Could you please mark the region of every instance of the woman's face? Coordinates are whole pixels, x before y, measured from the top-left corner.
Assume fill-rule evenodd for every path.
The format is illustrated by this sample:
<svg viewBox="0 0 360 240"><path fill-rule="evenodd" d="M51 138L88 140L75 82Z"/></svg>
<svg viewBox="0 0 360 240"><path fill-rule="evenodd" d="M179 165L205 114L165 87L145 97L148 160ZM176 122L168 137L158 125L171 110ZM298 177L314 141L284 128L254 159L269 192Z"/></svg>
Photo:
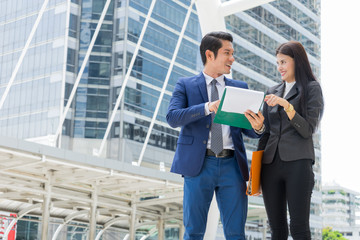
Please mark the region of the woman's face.
<svg viewBox="0 0 360 240"><path fill-rule="evenodd" d="M278 54L277 55L277 69L280 73L281 75L281 79L285 81L290 83L295 81L295 66L294 59L287 55L285 55L280 53Z"/></svg>

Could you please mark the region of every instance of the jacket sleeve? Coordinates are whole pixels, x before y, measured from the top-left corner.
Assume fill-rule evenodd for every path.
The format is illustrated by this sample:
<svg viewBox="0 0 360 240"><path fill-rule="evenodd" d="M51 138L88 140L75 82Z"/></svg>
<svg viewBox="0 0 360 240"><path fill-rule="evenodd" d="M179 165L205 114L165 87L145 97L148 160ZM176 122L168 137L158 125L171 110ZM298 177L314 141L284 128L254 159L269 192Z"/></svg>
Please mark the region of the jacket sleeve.
<svg viewBox="0 0 360 240"><path fill-rule="evenodd" d="M166 116L167 121L170 126L174 128L183 126L200 119L205 117L205 103L201 103L196 105L188 106L188 98L185 85L184 83L184 79L180 79L176 84L172 97L171 97L167 115Z"/></svg>
<svg viewBox="0 0 360 240"><path fill-rule="evenodd" d="M254 138L258 138L262 136L263 134L264 133L258 134L253 130L255 129L242 129L243 135L244 133L247 137Z"/></svg>
<svg viewBox="0 0 360 240"><path fill-rule="evenodd" d="M314 81L310 83L307 89L308 93L307 100L307 114L306 118L302 117L299 113L296 112L294 118L289 122L303 138L310 138L314 132L319 121L324 106L323 99L322 91L319 82Z"/></svg>
<svg viewBox="0 0 360 240"><path fill-rule="evenodd" d="M263 109L264 121L265 127L265 131L261 137L259 141L257 150L265 150L266 145L268 141L270 134L270 129L268 113L268 105L265 103L264 102ZM266 92L266 95L270 94L268 93L270 92Z"/></svg>

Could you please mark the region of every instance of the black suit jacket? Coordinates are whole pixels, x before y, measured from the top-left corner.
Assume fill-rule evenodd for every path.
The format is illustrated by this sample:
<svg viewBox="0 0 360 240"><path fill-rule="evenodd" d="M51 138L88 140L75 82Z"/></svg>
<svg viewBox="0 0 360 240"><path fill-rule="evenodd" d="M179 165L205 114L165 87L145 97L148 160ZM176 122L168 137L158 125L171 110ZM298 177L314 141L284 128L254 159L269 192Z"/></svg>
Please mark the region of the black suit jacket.
<svg viewBox="0 0 360 240"><path fill-rule="evenodd" d="M308 82L307 90L308 94L306 99L307 103L307 115L305 119L302 115L301 117L299 88L296 83L285 97L286 100L293 105L296 112L294 118L290 121L282 106L277 105L272 108L265 103L263 109L263 114L265 118L264 122L266 127L265 133L261 138L259 142L258 150L264 150L263 163L268 164L273 161L277 147L281 159L284 161L292 161L302 159L310 159L315 160L313 141L312 137L318 123L324 105L323 102L322 91L319 83L315 81ZM267 94L273 94L282 97L285 89L285 82L270 88L267 92Z"/></svg>

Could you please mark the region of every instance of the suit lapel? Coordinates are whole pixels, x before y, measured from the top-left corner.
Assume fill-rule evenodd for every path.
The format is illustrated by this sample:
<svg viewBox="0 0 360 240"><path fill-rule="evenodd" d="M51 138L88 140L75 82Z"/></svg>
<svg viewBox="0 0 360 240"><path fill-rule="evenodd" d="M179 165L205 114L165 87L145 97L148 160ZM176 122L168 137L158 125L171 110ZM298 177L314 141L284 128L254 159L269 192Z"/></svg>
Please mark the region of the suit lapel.
<svg viewBox="0 0 360 240"><path fill-rule="evenodd" d="M208 96L206 83L205 78L202 72L198 75L198 76L196 80L202 97L204 101L204 102L208 102L209 100Z"/></svg>
<svg viewBox="0 0 360 240"><path fill-rule="evenodd" d="M276 89L275 87L274 94L275 95L279 97L282 97L283 94L285 89L285 82L282 82ZM272 107L271 111L277 112L278 110L279 105L275 105L277 106Z"/></svg>
<svg viewBox="0 0 360 240"><path fill-rule="evenodd" d="M206 83L204 75L201 73L200 73L197 78L196 80L201 94L204 101L204 102L208 102L209 100L208 96ZM234 86L234 85L230 80L225 77L224 78L225 86Z"/></svg>
<svg viewBox="0 0 360 240"><path fill-rule="evenodd" d="M275 95L281 97L282 97L283 94L285 89L285 82L282 82L276 89L275 87L274 94Z"/></svg>
<svg viewBox="0 0 360 240"><path fill-rule="evenodd" d="M230 80L228 80L225 76L224 78L225 86L234 86Z"/></svg>
<svg viewBox="0 0 360 240"><path fill-rule="evenodd" d="M291 89L287 95L285 97L286 100L288 100L292 98L296 95L298 94L298 89L296 83L295 84Z"/></svg>

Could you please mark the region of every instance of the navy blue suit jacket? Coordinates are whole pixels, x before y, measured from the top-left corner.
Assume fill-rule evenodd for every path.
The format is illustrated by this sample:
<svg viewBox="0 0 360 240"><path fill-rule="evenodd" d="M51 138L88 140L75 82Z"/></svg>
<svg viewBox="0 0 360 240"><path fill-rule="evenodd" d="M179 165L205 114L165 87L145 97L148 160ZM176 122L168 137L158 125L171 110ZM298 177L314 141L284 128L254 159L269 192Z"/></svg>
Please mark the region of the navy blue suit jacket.
<svg viewBox="0 0 360 240"><path fill-rule="evenodd" d="M205 116L205 103L209 101L207 91L206 82L203 73L187 78L180 78L176 84L169 106L166 118L171 127L181 127L181 131L178 139L177 146L171 170L172 172L188 176L195 176L199 174L202 168L205 156L211 123L211 115ZM234 127L230 127L231 135L233 141L236 159L244 180L247 181L249 177L249 173L247 159L242 136L242 133L250 137L261 137L253 131L255 130L250 130ZM245 82L225 78L225 85L230 86L244 88L249 88Z"/></svg>

